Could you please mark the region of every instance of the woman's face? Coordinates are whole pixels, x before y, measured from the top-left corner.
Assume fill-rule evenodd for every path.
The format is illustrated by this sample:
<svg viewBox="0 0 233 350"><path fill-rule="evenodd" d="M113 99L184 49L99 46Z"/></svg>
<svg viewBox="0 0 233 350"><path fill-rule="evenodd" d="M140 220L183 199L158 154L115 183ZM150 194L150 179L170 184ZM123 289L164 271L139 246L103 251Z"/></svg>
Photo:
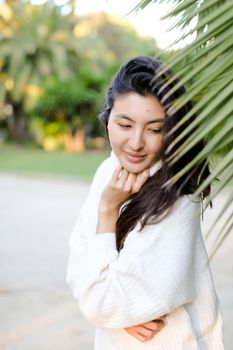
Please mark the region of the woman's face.
<svg viewBox="0 0 233 350"><path fill-rule="evenodd" d="M165 111L163 107L155 96L142 96L135 92L131 92L126 94L118 96L115 100L110 115L108 123L108 133L111 147L125 169L133 173L139 173L153 165L160 157L162 146L163 127L165 116Z"/></svg>

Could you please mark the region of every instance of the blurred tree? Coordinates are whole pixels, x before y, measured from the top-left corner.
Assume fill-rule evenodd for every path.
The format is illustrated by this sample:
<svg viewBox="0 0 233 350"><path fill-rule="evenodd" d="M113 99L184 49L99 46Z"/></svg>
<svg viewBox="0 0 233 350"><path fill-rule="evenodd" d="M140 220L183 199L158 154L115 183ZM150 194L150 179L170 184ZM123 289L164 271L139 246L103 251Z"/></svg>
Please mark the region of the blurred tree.
<svg viewBox="0 0 233 350"><path fill-rule="evenodd" d="M139 36L135 30L125 22L103 13L98 13L76 18L77 22L74 28L74 32L81 48L80 53L80 67L75 73L73 78L64 82L55 77L47 81L42 87L43 92L40 98L35 113L43 116L44 120L54 122L63 119L67 124L67 129L72 130L73 137L76 138L76 133L80 132L82 139L84 134L100 131L97 127L96 118L96 114L103 99L104 88L108 83L120 65L130 57L141 54L151 54L156 52L157 48L153 39Z"/></svg>
<svg viewBox="0 0 233 350"><path fill-rule="evenodd" d="M54 113L54 120L62 110L65 120L72 125L77 124L77 115L81 116L80 120L84 120L82 116L93 115L93 108L96 108L97 92L103 93L103 85L96 87L95 94L88 84L83 86L84 80L92 84L97 74L105 82L109 81L121 63L130 57L142 54L155 54L158 50L154 39L140 36L131 25L104 13L92 14L76 18L72 11L66 16L61 14L64 4L59 7L49 2L42 5L33 6L29 1L10 1L0 4L0 67L1 71L0 76L1 83L0 96L0 103L2 107L2 113L6 118L10 138L19 142L26 140L28 136L26 116L31 113L38 101L40 106L43 100L46 106L56 100L57 107L50 110L50 116ZM83 72L86 69L86 78L83 80ZM48 116L48 109L46 113L44 107L43 114ZM83 65L88 68L81 71ZM74 7L74 1L69 3ZM71 102L72 108L67 106ZM80 80L73 78L78 76Z"/></svg>
<svg viewBox="0 0 233 350"><path fill-rule="evenodd" d="M81 135L82 140L77 141L83 150L85 147L85 135L91 133L96 119L96 113L100 106L101 96L100 91L102 91L105 80L103 74L99 74L93 70L90 75L90 67L83 64L71 80L64 81L60 80L53 76L42 85L43 91L34 112L35 115L40 115L46 124L56 122L58 123L63 122L66 127L66 137L79 139L77 135Z"/></svg>
<svg viewBox="0 0 233 350"><path fill-rule="evenodd" d="M75 13L76 1L75 0L70 0L71 14L73 17Z"/></svg>
<svg viewBox="0 0 233 350"><path fill-rule="evenodd" d="M40 83L50 75L55 75L62 79L66 79L72 77L73 69L77 69L79 52L78 45L78 41L73 34L73 24L68 17L61 15L59 8L49 3L38 6L33 6L27 1L16 2L11 0L11 6L7 3L1 4L0 25L1 30L0 39L0 67L1 71L0 76L1 83L0 98L1 105L7 105L12 107L12 112L7 118L10 136L11 139L20 142L24 141L28 137L27 128L27 124L25 118L26 112L31 110L35 104L40 93Z"/></svg>
<svg viewBox="0 0 233 350"><path fill-rule="evenodd" d="M99 67L107 66L106 64L118 66L131 57L144 54L145 55L156 55L159 51L154 38L150 37L144 37L138 34L133 26L124 20L101 11L100 13L91 13L77 18L77 23L74 29L74 33L78 38L83 49L82 52L84 57Z"/></svg>

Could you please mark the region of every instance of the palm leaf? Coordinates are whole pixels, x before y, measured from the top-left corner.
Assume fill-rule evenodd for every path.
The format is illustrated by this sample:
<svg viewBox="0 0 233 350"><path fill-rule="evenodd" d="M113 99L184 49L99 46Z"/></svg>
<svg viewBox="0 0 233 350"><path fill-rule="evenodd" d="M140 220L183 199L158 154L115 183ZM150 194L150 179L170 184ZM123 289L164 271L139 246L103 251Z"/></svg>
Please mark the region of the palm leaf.
<svg viewBox="0 0 233 350"><path fill-rule="evenodd" d="M232 94L233 88L233 77L229 76L217 86L213 86L213 88L210 94L198 102L192 110L178 123L175 126L169 133L169 134L177 130L180 126L197 112L201 111L200 112L195 120L177 137L173 144L170 145L168 150L170 151L173 147L175 145L185 136L193 130L199 124L209 116L213 113L218 106L223 104L224 101ZM178 110L184 103L177 105ZM186 102L191 99L186 97ZM189 92L186 96L190 96ZM209 103L206 107L207 101Z"/></svg>
<svg viewBox="0 0 233 350"><path fill-rule="evenodd" d="M174 41L173 45L185 39L192 34L202 30L200 37L201 38L207 38L206 33L203 29L208 25L208 35L213 33L216 29L219 32L223 31L222 30L222 25L224 29L226 27L224 26L229 26L231 25L232 15L231 11L233 6L232 3L227 1L225 7L224 5L220 6L219 6L218 10L216 10L199 21L195 28L189 29L186 33L182 34L179 38ZM168 29L170 30L181 25L181 23L175 23L177 24L172 26ZM187 26L186 25L186 22L184 19L183 27Z"/></svg>
<svg viewBox="0 0 233 350"><path fill-rule="evenodd" d="M174 110L178 110L190 100L194 101L192 110L181 120L175 126L169 133L177 131L182 125L195 115L197 116L190 124L174 141L169 147L167 153L173 152L168 161L174 163L188 152L199 142L204 140L206 144L202 151L186 166L173 177L169 182L175 182L189 172L196 165L205 160L205 167L208 160L215 158L217 152L222 152L221 158L214 168L209 176L198 188L193 196L198 196L209 185L213 186L215 179L219 176L221 180L218 186L214 186L209 197L205 202L206 206L223 190L232 183L233 177L233 62L233 38L232 34L233 22L233 2L229 0L204 0L200 2L193 0L185 0L176 2L167 0L174 7L162 18L167 19L173 18L173 23L170 30L176 27L183 28L184 32L175 41L172 45L180 43L192 34L196 34L194 40L169 58L167 62L158 74L162 75L168 69L173 69L176 74L164 85L164 89L173 82L173 88L169 90L167 97L174 92L181 86L186 85L186 93L168 109L168 118ZM219 221L228 207L230 211L229 216L225 221L213 248L213 253L221 244L232 229L233 225L232 219L233 215L230 205L233 197L232 193L218 216ZM139 11L155 1L141 1L134 10ZM194 17L197 25L191 27L190 23ZM179 82L174 84L177 77Z"/></svg>
<svg viewBox="0 0 233 350"><path fill-rule="evenodd" d="M6 72L8 76L14 83L13 89L9 93L12 103L22 101L24 105L23 108L27 108L24 103L28 98L26 93L24 87L31 84L31 78L32 74L38 77L40 85L50 74L55 74L64 79L71 76L71 71L75 70L69 66L69 56L74 55L77 60L78 44L71 27L70 21L67 16L63 16L59 11L58 7L51 4L45 4L34 6L27 2L14 2L11 7L12 17L7 22L0 14L0 23L4 29L1 34L0 39L1 50L0 51L0 61L7 62ZM57 39L62 32L67 39L62 42ZM31 105L27 102L26 105Z"/></svg>
<svg viewBox="0 0 233 350"><path fill-rule="evenodd" d="M209 15L208 16L204 16L204 18L198 22L198 24L195 28L195 29L189 31L189 33L191 33L197 30L199 30L205 27L207 23L209 24L215 20L219 20L223 14L227 12L232 9L232 3L228 2L226 2L219 8L217 7L215 11L210 11ZM177 23L172 25L169 29L170 30L174 29L177 26L184 26L191 21L194 17L203 13L204 12L206 12L207 8L212 7L213 4L209 2L208 6L206 1L203 3L207 6L204 6L196 7L196 5L192 0L192 7L188 9L187 15L184 18L183 16L176 22ZM162 18L166 19L167 15ZM191 10L194 9L193 11ZM170 12L169 15L170 17Z"/></svg>

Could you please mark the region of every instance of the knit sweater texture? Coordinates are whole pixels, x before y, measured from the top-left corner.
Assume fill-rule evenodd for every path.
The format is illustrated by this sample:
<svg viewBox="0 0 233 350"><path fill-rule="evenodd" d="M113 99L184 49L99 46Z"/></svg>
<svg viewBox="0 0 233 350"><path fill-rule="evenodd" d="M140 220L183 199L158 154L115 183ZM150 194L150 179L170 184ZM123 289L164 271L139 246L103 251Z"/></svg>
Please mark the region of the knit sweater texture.
<svg viewBox="0 0 233 350"><path fill-rule="evenodd" d="M96 234L96 229L98 214L98 207L101 194L111 177L116 165L113 151L110 157L100 165L94 177L88 196L79 213L77 222L72 232L69 243L70 251L66 280L70 287L83 315L91 324L96 326L93 348L98 350L224 350L222 330L222 317L218 298L214 286L200 225L200 201L194 201L190 195L182 195L176 202L170 213L159 223L145 226L141 231L139 223L127 236L123 248L119 253L116 248L115 232ZM149 341L142 342L126 332L124 328L150 321L167 314L164 328Z"/></svg>

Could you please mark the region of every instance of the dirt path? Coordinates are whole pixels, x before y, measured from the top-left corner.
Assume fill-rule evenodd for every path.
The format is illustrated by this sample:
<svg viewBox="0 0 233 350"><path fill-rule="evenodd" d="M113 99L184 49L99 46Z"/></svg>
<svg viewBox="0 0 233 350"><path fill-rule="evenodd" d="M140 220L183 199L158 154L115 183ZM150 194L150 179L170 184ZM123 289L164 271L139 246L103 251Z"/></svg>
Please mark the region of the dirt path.
<svg viewBox="0 0 233 350"><path fill-rule="evenodd" d="M88 185L76 182L58 180L34 178L14 175L0 174L0 240L0 260L1 264L0 279L0 350L93 350L94 328L87 323L81 315L64 280L68 254L68 238L76 219L78 210L88 191ZM233 331L231 320L233 313L233 300L232 296L233 284L233 235L230 236L216 255L213 261L212 266L216 287L222 307L225 321L224 327L226 343L226 350L231 350L231 335ZM207 213L205 225L208 225L219 208L225 196L221 195L213 212Z"/></svg>

